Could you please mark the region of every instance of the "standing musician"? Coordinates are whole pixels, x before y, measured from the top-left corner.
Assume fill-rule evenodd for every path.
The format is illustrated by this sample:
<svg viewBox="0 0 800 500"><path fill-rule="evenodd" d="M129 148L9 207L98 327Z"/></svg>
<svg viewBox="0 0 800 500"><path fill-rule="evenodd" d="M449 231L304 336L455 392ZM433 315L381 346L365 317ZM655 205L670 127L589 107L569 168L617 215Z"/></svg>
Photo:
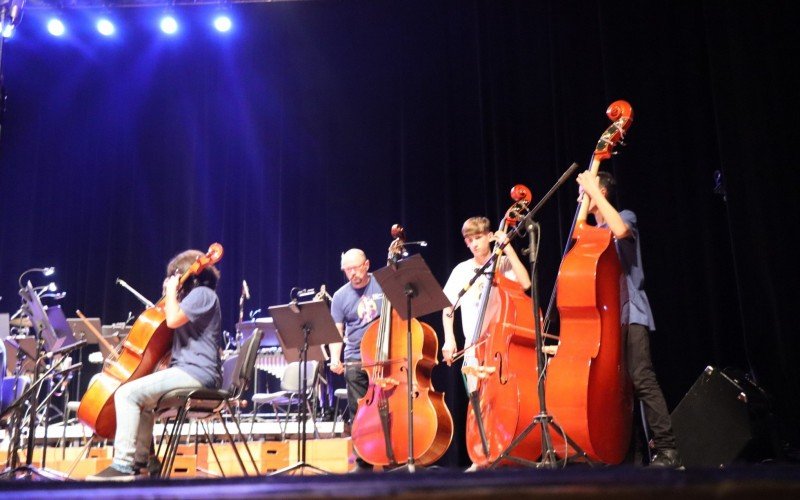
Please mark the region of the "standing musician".
<svg viewBox="0 0 800 500"><path fill-rule="evenodd" d="M196 250L187 250L175 256L167 265L167 277L164 282L164 307L167 327L174 329L170 363L168 368L142 377L122 385L114 395L117 425L114 441L114 460L111 466L93 476L88 476L88 480L103 480L126 481L134 478L146 468L150 457L154 422L154 408L162 395L174 389L219 388L222 381L219 348L221 341L221 314L219 301L215 289L221 273L211 264L197 275L191 277L179 288L179 279L204 252Z"/></svg>
<svg viewBox="0 0 800 500"><path fill-rule="evenodd" d="M486 217L473 217L465 220L461 231L466 245L472 253L473 257L458 264L452 271L444 288L444 293L452 304L456 302L459 293L472 278L477 270L491 258L490 245L492 241L502 244L506 239L505 231L492 232L490 222ZM463 333L466 339L465 349L470 345L476 326L483 291L489 283L487 279L480 279L464 294L460 307ZM527 270L510 244L503 249L504 257L500 258L497 264L497 271L502 273L508 278L521 284L526 291L531 285ZM442 349L443 359L449 366L452 362L456 347L452 306L444 309L442 317L445 339ZM474 349L465 350L464 365L475 364Z"/></svg>
<svg viewBox="0 0 800 500"><path fill-rule="evenodd" d="M647 422L652 432L656 453L651 462L652 466L671 467L681 467L681 462L677 450L670 417L662 391L657 381L651 359L649 333L655 329L653 317L645 289L639 236L636 214L629 210L618 211L609 201L616 184L612 175L604 170L595 175L589 170L578 175L577 180L581 191L590 197L589 213L594 215L598 227L609 228L615 239L615 245L626 280L628 290L622 289L621 306L621 322L628 369L634 388L634 396L645 405Z"/></svg>
<svg viewBox="0 0 800 500"><path fill-rule="evenodd" d="M344 373L348 396L348 420L352 422L357 410L358 400L365 395L369 385L368 373L357 364L361 361L361 341L368 326L379 316L382 305L383 292L380 286L369 271L370 262L362 250L353 248L341 255L341 269L349 281L334 293L331 304L331 312L336 326L344 341L344 360L347 364L346 368L341 361L342 343L329 345L331 354L330 368L332 372L339 374ZM357 470L372 469L368 463L356 457Z"/></svg>

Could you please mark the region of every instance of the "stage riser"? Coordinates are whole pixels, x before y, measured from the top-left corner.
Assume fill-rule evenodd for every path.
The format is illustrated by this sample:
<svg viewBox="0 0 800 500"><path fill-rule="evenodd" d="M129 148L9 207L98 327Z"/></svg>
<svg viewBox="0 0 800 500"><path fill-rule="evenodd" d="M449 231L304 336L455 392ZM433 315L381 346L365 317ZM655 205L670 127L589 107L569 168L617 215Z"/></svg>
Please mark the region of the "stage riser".
<svg viewBox="0 0 800 500"><path fill-rule="evenodd" d="M244 475L232 447L227 441L213 444L220 463L216 461L209 445L204 443L197 446L191 444L179 446L171 477L238 477ZM248 443L257 467L255 471L244 446L240 442L237 446L249 475L265 475L292 465L298 462L298 441L265 441ZM306 462L329 472L336 473L347 473L349 466L349 460L352 453L352 445L349 438L307 440ZM109 466L112 462L113 450L111 446L89 448L87 457L79 459L70 479L82 479ZM46 467L66 475L84 450L79 447L69 447L64 450L47 448ZM41 466L42 448L38 447L34 450L33 465L37 467ZM1 451L0 456L0 467L5 469L8 457L7 451ZM18 455L21 463L25 462L26 452L20 451Z"/></svg>

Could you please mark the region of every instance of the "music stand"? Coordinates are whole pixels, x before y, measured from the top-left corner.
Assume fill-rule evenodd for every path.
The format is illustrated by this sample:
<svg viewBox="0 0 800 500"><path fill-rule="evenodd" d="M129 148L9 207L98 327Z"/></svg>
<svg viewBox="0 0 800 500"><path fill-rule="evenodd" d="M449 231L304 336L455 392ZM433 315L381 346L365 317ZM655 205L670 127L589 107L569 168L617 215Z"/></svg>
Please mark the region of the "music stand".
<svg viewBox="0 0 800 500"><path fill-rule="evenodd" d="M67 323L78 340L86 340L87 344L96 344L99 342L90 330L90 329L81 318L67 318ZM100 331L102 326L100 318L87 318L86 321L88 321L96 331Z"/></svg>
<svg viewBox="0 0 800 500"><path fill-rule="evenodd" d="M250 321L241 321L236 324L236 331L241 333L242 337L237 349L242 345L252 336L256 329L262 330L263 334L258 347L276 347L280 346L280 342L278 338L277 331L272 318L257 318Z"/></svg>
<svg viewBox="0 0 800 500"><path fill-rule="evenodd" d="M106 358L113 353L107 349L106 345L110 345L115 348L127 337L131 329L131 326L124 323L117 323L109 325L102 325L100 329L101 335L108 344L98 342L101 351L105 360Z"/></svg>
<svg viewBox="0 0 800 500"><path fill-rule="evenodd" d="M327 301L315 301L299 302L293 301L287 305L273 306L268 308L278 332L278 336L285 355L288 349L298 349L300 362L299 366L301 386L300 419L302 423L300 430L300 462L279 470L273 474L293 473L299 469L301 476L306 469L327 475L328 471L306 463L306 443L307 439L306 424L306 418L308 383L306 373L310 346L320 347L325 344L341 342L341 336L333 321ZM323 357L316 360L325 360Z"/></svg>
<svg viewBox="0 0 800 500"><path fill-rule="evenodd" d="M374 272L373 275L380 285L386 298L391 301L392 306L407 323L407 381L408 403L408 457L407 468L409 472L415 472L413 444L413 393L411 319L439 311L451 305L449 301L421 255L417 254L410 257L390 264L385 267ZM412 302L414 307L412 312Z"/></svg>

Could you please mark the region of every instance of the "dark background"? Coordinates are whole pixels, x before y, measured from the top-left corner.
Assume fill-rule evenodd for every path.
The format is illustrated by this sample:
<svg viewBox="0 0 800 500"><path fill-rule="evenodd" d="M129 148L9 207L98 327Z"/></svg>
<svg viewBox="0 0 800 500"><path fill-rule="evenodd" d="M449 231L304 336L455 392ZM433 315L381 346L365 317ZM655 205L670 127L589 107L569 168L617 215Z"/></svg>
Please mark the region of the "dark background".
<svg viewBox="0 0 800 500"><path fill-rule="evenodd" d="M789 311L797 298L790 212L796 204L798 175L789 155L797 144L798 81L788 76L798 59L798 9L792 1L329 1L234 5L235 31L224 37L210 31L211 7L177 9L184 23L180 36L169 40L154 29L160 9L113 9L122 30L114 40L101 39L91 31L92 9L66 10L69 36L55 40L42 29L46 11L30 8L2 54L7 99L0 151L0 310L12 312L18 307L16 278L26 268L56 265L58 283L69 295L60 303L70 316L76 307L108 324L141 312L139 302L113 282L119 276L153 300L159 296L166 261L178 251L219 241L225 246L220 291L226 330L234 329L242 278L247 280L253 295L247 310L287 302L291 287L340 287L339 255L352 246L364 248L376 269L384 261L393 222L405 225L411 238L430 242L422 254L442 284L456 263L470 257L458 231L465 218L482 213L496 222L511 202L507 194L513 184L526 183L539 198L574 160L587 167L595 142L610 122L603 112L613 100L627 99L636 117L618 157L604 163L620 180L618 204L638 213L649 297L657 320L652 354L670 409L676 405L707 364L747 371L772 398L780 440L793 443L800 413L799 341ZM543 235L539 273L543 301L549 297L575 207L576 188L572 179L540 213ZM439 366L433 375L437 387L445 391L459 431L443 464L463 463L464 394L457 372ZM728 197L714 193L716 171L724 173ZM440 318L425 318L441 333ZM39 285L47 279L29 275Z"/></svg>

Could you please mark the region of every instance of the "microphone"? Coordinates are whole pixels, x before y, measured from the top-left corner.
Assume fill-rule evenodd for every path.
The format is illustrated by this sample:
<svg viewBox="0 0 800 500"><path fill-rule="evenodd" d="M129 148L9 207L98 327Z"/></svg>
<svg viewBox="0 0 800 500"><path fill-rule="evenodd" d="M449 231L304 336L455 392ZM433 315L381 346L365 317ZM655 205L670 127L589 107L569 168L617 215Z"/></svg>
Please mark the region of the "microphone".
<svg viewBox="0 0 800 500"><path fill-rule="evenodd" d="M249 300L250 298L250 292L246 280L242 280L242 294L244 298L244 299Z"/></svg>

